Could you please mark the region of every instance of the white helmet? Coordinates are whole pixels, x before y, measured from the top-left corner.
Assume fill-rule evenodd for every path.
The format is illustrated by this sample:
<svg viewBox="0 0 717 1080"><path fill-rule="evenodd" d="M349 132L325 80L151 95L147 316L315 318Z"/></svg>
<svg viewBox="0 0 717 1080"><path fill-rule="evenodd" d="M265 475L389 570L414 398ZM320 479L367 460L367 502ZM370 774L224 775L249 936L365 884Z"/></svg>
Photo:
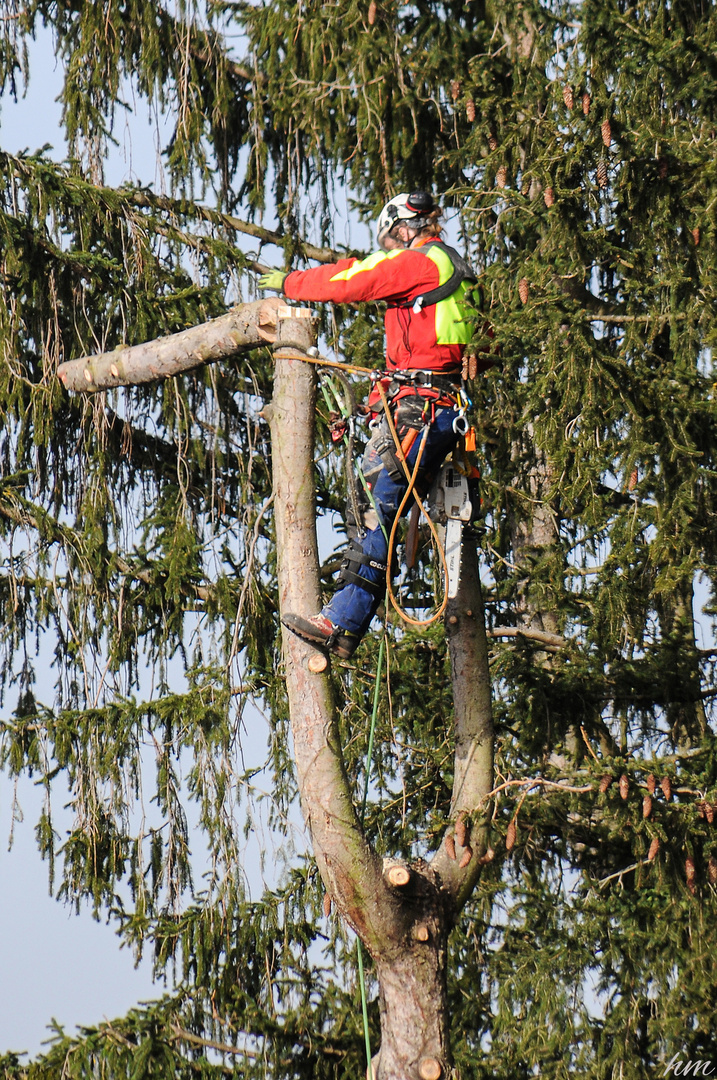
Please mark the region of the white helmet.
<svg viewBox="0 0 717 1080"><path fill-rule="evenodd" d="M438 209L437 205L430 193L423 191L415 191L411 193L401 193L393 198L383 207L377 222L377 238L379 246L383 248L383 241L390 231L400 222L410 222L429 215Z"/></svg>

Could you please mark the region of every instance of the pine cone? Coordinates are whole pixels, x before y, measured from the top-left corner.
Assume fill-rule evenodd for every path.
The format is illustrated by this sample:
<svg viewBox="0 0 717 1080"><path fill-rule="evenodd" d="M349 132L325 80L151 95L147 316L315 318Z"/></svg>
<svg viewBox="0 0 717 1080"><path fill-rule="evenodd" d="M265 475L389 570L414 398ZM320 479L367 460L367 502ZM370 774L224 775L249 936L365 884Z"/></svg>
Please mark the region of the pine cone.
<svg viewBox="0 0 717 1080"><path fill-rule="evenodd" d="M371 0L368 10L368 24L372 27L374 24L376 19L377 7L376 0Z"/></svg>
<svg viewBox="0 0 717 1080"><path fill-rule="evenodd" d="M608 789L611 786L613 778L609 774L605 774L601 779L600 783L599 788L600 793L604 794Z"/></svg>
<svg viewBox="0 0 717 1080"><path fill-rule="evenodd" d="M462 379L466 381L473 380L476 378L478 371L478 360L477 356L472 354L464 356L462 362Z"/></svg>
<svg viewBox="0 0 717 1080"><path fill-rule="evenodd" d="M711 855L708 861L708 876L711 884L717 884L717 858L713 855Z"/></svg>
<svg viewBox="0 0 717 1080"><path fill-rule="evenodd" d="M631 472L627 485L628 491L633 491L638 482L639 474L636 466ZM650 794L654 794L656 785L654 776L650 775L648 778L648 788ZM652 785L650 788L650 781Z"/></svg>
<svg viewBox="0 0 717 1080"><path fill-rule="evenodd" d="M566 107L570 110L572 110L574 106L574 95L572 87L568 85L564 85L562 92L563 100Z"/></svg>
<svg viewBox="0 0 717 1080"><path fill-rule="evenodd" d="M515 820L514 818L509 824L506 835L506 840L505 845L508 852L514 847L517 835L517 828Z"/></svg>
<svg viewBox="0 0 717 1080"><path fill-rule="evenodd" d="M652 812L653 802L652 798L649 794L643 797L643 818L645 819L649 818Z"/></svg>
<svg viewBox="0 0 717 1080"><path fill-rule="evenodd" d="M672 796L672 791L671 782L669 776L664 776L660 782L660 786L666 801L670 801Z"/></svg>
<svg viewBox="0 0 717 1080"><path fill-rule="evenodd" d="M699 245L701 236L699 227L694 227L692 230L692 236L695 246Z"/></svg>
<svg viewBox="0 0 717 1080"><path fill-rule="evenodd" d="M646 783L648 791L651 795L654 795L656 788L656 782L655 778L653 774L649 774L647 778ZM636 469L632 471L636 474Z"/></svg>
<svg viewBox="0 0 717 1080"><path fill-rule="evenodd" d="M623 800L627 800L629 792L629 780L626 774L622 774L619 780L619 787L620 795Z"/></svg>
<svg viewBox="0 0 717 1080"><path fill-rule="evenodd" d="M454 861L456 860L456 850L454 838L452 834L447 834L444 841L446 851L450 858Z"/></svg>
<svg viewBox="0 0 717 1080"><path fill-rule="evenodd" d="M583 114L586 116L589 114L591 103L591 98L589 93L586 90L582 95L581 102Z"/></svg>
<svg viewBox="0 0 717 1080"><path fill-rule="evenodd" d="M708 824L713 825L715 818L715 811L717 808L715 804L707 803L705 805L705 816L707 820Z"/></svg>
<svg viewBox="0 0 717 1080"><path fill-rule="evenodd" d="M611 144L612 140L611 127L610 120L606 118L601 125L601 133L603 144L609 148Z"/></svg>
<svg viewBox="0 0 717 1080"><path fill-rule="evenodd" d="M468 845L467 845L462 856L459 864L459 868L463 869L469 864L471 860L473 855L472 848Z"/></svg>
<svg viewBox="0 0 717 1080"><path fill-rule="evenodd" d="M455 838L461 847L465 847L468 836L468 824L464 814L460 814L455 825Z"/></svg>
<svg viewBox="0 0 717 1080"><path fill-rule="evenodd" d="M476 108L475 103L473 99L469 99L466 103L466 115L469 122L472 123L474 122L476 114Z"/></svg>
<svg viewBox="0 0 717 1080"><path fill-rule="evenodd" d="M658 176L662 181L667 177L668 173L668 163L666 158L662 157L658 159L657 168Z"/></svg>
<svg viewBox="0 0 717 1080"><path fill-rule="evenodd" d="M543 197L546 207L550 208L554 205L555 201L555 195L553 187L547 187L543 193Z"/></svg>
<svg viewBox="0 0 717 1080"><path fill-rule="evenodd" d="M496 186L501 189L505 187L507 182L507 170L506 166L502 165L498 168L496 175Z"/></svg>
<svg viewBox="0 0 717 1080"><path fill-rule="evenodd" d="M491 151L495 151L498 147L499 143L497 138L492 131L489 136L488 141L489 147Z"/></svg>
<svg viewBox="0 0 717 1080"><path fill-rule="evenodd" d="M530 288L528 279L524 277L519 281L518 290L520 299L523 304L527 303L529 296Z"/></svg>
<svg viewBox="0 0 717 1080"><path fill-rule="evenodd" d="M451 80L450 87L451 97L454 102L457 101L460 94L461 85L459 80Z"/></svg>
<svg viewBox="0 0 717 1080"><path fill-rule="evenodd" d="M694 860L689 855L685 860L685 869L687 885L693 895L695 891L695 882L696 872Z"/></svg>
<svg viewBox="0 0 717 1080"><path fill-rule="evenodd" d="M330 916L332 908L332 901L331 897L327 891L323 898L323 911L326 918Z"/></svg>
<svg viewBox="0 0 717 1080"><path fill-rule="evenodd" d="M600 188L605 189L608 184L608 171L606 162L602 159L598 162L597 169L597 181Z"/></svg>
<svg viewBox="0 0 717 1080"><path fill-rule="evenodd" d="M653 861L658 853L660 846L660 841L658 837L654 837L651 842L647 857L648 861Z"/></svg>

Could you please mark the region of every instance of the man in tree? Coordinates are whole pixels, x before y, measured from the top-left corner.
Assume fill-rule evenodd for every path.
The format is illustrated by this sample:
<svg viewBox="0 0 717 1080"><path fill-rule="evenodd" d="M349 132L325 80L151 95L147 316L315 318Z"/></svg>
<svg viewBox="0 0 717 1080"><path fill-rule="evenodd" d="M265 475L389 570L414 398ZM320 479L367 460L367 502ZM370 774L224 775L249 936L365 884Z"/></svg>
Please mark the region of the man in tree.
<svg viewBox="0 0 717 1080"><path fill-rule="evenodd" d="M395 437L386 418L379 390L375 386L369 398L372 434L361 465L374 507L365 506L357 523L349 510L347 521L351 541L337 578L340 588L320 613L308 617L286 612L282 622L301 638L347 659L354 653L384 595L389 533L408 485L407 471L412 471L421 453L417 482L421 486L455 445L460 414L461 362L473 330L464 298L476 279L470 265L441 239L440 210L429 192L416 191L397 195L384 206L377 223L379 251L362 260L352 259L286 275L277 271L264 275L259 282L261 288L277 288L292 300L349 302L386 301L386 373L381 382L392 415Z"/></svg>

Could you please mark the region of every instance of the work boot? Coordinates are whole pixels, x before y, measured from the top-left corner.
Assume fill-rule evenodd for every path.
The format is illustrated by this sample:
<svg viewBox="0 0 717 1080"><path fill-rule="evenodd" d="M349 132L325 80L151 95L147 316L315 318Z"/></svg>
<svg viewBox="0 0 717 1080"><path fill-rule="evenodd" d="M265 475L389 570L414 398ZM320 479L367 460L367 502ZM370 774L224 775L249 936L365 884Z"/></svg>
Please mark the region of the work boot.
<svg viewBox="0 0 717 1080"><path fill-rule="evenodd" d="M310 644L333 653L343 659L349 659L353 654L359 643L359 637L344 631L341 627L337 626L321 613L305 618L287 612L282 618L282 623L295 634Z"/></svg>

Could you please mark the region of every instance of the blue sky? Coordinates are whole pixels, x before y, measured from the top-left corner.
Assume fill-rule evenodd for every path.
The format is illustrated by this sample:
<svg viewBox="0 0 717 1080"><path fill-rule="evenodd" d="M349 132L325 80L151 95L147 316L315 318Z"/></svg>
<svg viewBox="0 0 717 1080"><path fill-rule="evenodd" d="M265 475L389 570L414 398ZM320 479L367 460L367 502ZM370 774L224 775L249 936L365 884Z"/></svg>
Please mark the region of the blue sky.
<svg viewBox="0 0 717 1080"><path fill-rule="evenodd" d="M150 963L144 962L136 970L130 950L122 949L112 927L96 922L88 911L75 915L74 910L49 897L47 866L41 860L34 841L34 828L41 802L41 791L25 779L16 792L25 817L12 828L13 784L6 774L0 774L0 999L0 1050L25 1050L36 1054L47 1035L47 1025L53 1017L73 1032L75 1024L90 1024L125 1013L136 1001L161 996L163 989L152 984ZM31 79L26 97L16 105L4 97L0 103L0 147L7 152L34 151L49 142L58 160L64 156L59 106L55 100L61 85L50 34L42 31L32 49ZM112 166L118 180L130 175L132 168L142 167L153 181L155 157L150 137L146 146L133 146L126 132ZM47 687L46 699L52 701L55 689ZM14 834L12 850L7 851L11 830Z"/></svg>

